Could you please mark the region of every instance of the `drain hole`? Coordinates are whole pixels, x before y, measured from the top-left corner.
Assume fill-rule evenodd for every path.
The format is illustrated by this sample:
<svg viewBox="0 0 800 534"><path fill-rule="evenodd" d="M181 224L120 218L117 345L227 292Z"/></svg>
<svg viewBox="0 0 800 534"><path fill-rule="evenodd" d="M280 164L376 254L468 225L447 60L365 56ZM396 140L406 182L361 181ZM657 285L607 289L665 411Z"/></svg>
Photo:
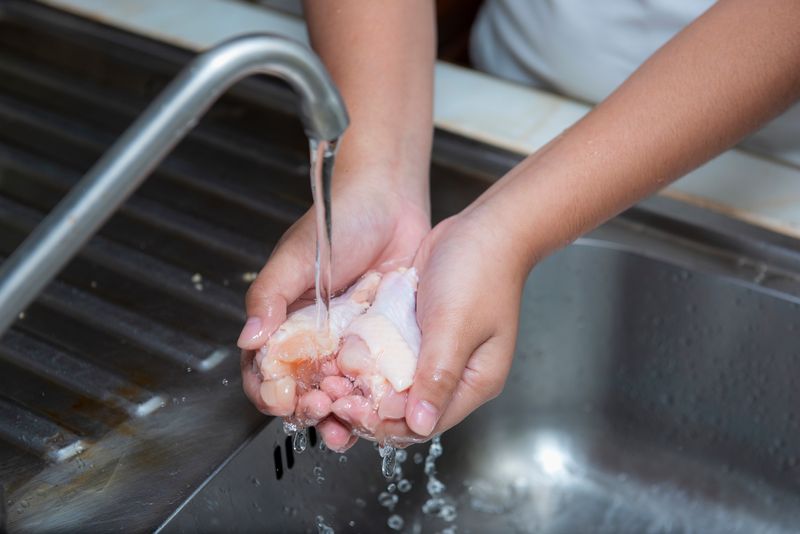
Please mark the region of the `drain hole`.
<svg viewBox="0 0 800 534"><path fill-rule="evenodd" d="M292 468L294 464L294 453L293 449L292 436L287 436L285 440L286 464L288 469Z"/></svg>
<svg viewBox="0 0 800 534"><path fill-rule="evenodd" d="M283 475L283 468L282 461L281 448L279 445L275 447L273 454L275 469L275 475L277 480L281 479Z"/></svg>
<svg viewBox="0 0 800 534"><path fill-rule="evenodd" d="M317 442L317 434L315 428L316 427L310 427L308 430L309 439L309 443L311 447L312 447L316 446Z"/></svg>

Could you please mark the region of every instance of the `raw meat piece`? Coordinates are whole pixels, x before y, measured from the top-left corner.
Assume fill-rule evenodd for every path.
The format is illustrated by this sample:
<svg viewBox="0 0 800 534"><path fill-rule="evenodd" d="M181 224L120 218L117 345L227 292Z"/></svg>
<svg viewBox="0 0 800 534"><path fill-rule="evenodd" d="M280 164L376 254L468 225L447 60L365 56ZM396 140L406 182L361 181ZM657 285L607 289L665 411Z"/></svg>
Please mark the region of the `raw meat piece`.
<svg viewBox="0 0 800 534"><path fill-rule="evenodd" d="M275 414L291 417L291 422L299 426L315 424L332 413L353 427L353 431L361 436L371 437L382 419L403 419L408 388L412 385L420 346L420 333L415 314L417 275L413 269L400 269L384 274L368 273L345 293L332 301L330 333L325 334L317 331L314 305L293 312L259 352L257 359L263 380L260 393Z"/></svg>

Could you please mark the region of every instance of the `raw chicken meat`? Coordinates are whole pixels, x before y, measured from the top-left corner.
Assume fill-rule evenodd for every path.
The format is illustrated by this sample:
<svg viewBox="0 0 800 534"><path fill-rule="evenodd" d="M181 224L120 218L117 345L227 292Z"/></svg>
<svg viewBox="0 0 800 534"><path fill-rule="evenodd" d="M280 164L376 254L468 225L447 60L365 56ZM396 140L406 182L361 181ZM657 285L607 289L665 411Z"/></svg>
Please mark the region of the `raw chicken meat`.
<svg viewBox="0 0 800 534"><path fill-rule="evenodd" d="M420 346L420 331L416 321L415 308L417 277L415 268L392 271L382 275L376 272L367 273L345 293L331 301L329 333L317 331L315 305L293 312L259 351L257 359L262 378L261 395L274 414L290 417L290 422L298 426L313 425L332 413L353 427L353 432L364 437L372 437L377 426L384 419L403 419L408 388L412 385Z"/></svg>

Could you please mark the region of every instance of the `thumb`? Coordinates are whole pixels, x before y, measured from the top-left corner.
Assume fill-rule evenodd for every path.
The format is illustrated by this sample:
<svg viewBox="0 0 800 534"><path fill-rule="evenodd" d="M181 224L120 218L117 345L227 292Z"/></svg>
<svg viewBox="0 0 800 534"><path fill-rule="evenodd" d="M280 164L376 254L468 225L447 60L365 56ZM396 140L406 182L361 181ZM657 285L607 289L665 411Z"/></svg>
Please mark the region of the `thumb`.
<svg viewBox="0 0 800 534"><path fill-rule="evenodd" d="M287 307L296 300L307 290L313 286L315 254L314 238L306 238L298 233L279 244L277 248L248 290L246 297L247 320L237 342L238 346L243 349L255 350L263 346L270 334L275 331L286 318Z"/></svg>
<svg viewBox="0 0 800 534"><path fill-rule="evenodd" d="M409 392L405 416L408 427L417 434L426 437L431 435L450 402L456 389L460 382L467 363L473 352L485 339L481 331L474 327L467 311L469 307L463 301L441 298L442 302L423 310L419 317L422 339L418 363L413 385Z"/></svg>

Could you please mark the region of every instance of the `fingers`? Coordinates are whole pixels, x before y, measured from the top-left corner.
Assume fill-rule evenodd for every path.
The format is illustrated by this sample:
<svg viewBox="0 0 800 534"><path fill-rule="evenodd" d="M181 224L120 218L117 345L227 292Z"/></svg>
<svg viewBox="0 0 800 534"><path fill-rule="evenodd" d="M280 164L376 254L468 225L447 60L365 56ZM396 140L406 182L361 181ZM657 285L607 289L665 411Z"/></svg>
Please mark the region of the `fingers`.
<svg viewBox="0 0 800 534"><path fill-rule="evenodd" d="M292 303L313 285L313 271L315 251L313 235L307 233L305 227L297 230L277 247L272 256L248 290L246 297L247 320L237 342L239 347L245 349L257 349L265 343L269 335L285 320L288 305Z"/></svg>
<svg viewBox="0 0 800 534"><path fill-rule="evenodd" d="M445 411L464 371L467 362L475 349L483 343L488 335L479 325L486 323L479 321L470 321L473 316L473 311L467 303L461 302L459 298L439 293L435 295L436 304L427 308L418 306L418 315L422 336L421 348L413 385L409 390L405 413L406 422L412 431L424 437L430 436L436 427L441 416ZM419 299L425 299L426 286L420 286Z"/></svg>
<svg viewBox="0 0 800 534"><path fill-rule="evenodd" d="M435 432L443 432L459 423L481 405L496 397L501 393L512 364L515 341L515 330L502 336L494 337L481 345L471 356L447 408L440 419Z"/></svg>

